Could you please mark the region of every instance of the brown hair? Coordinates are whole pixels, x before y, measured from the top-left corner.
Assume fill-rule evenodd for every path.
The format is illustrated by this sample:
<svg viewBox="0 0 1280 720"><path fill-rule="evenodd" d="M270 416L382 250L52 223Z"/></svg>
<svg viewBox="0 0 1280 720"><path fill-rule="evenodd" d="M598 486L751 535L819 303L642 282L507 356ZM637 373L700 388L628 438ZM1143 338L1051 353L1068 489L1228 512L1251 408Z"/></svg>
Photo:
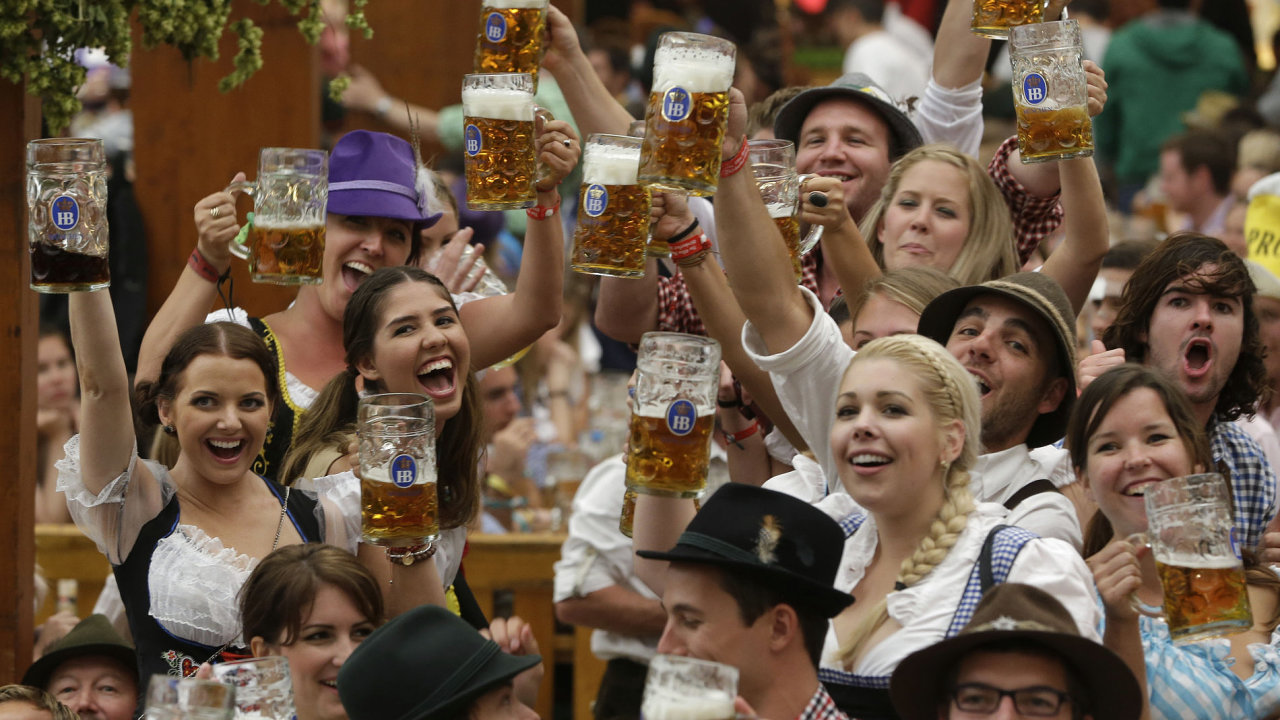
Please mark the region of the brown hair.
<svg viewBox="0 0 1280 720"><path fill-rule="evenodd" d="M267 399L272 411L279 404L280 390L277 364L273 355L260 337L248 328L231 322L217 322L197 325L179 334L163 361L156 381L139 383L134 392L138 416L144 423L159 424L158 405L160 401L173 401L185 381L183 374L196 358L209 355L248 360L256 364L264 376ZM256 448L255 455L262 449Z"/></svg>
<svg viewBox="0 0 1280 720"><path fill-rule="evenodd" d="M855 323L862 308L872 295L879 294L912 310L918 315L923 313L925 307L937 297L945 292L960 287L959 281L935 268L922 266L902 268L887 272L866 282L861 291L849 305L849 312Z"/></svg>
<svg viewBox="0 0 1280 720"><path fill-rule="evenodd" d="M1159 396L1193 464L1209 469L1215 466L1205 431L1196 420L1188 400L1180 387L1153 369L1133 363L1127 363L1104 373L1089 384L1077 400L1066 429L1065 444L1077 477L1084 477L1088 459L1088 442L1116 403L1137 389L1150 388ZM1104 513L1096 512L1086 528L1083 555L1088 558L1112 540L1113 528Z"/></svg>
<svg viewBox="0 0 1280 720"><path fill-rule="evenodd" d="M1103 340L1108 349L1124 348L1126 359L1139 363L1146 362L1148 347L1143 338L1148 331L1151 317L1168 284L1181 278L1192 292L1240 299L1244 315L1243 334L1237 361L1219 395L1214 410L1221 419L1229 421L1252 411L1268 387L1263 357L1265 352L1259 334L1259 325L1253 306L1253 296L1256 290L1243 260L1218 239L1196 233L1185 232L1172 235L1160 244L1143 259L1125 286L1116 320L1103 334ZM1217 266L1213 276L1195 279L1195 275L1205 265Z"/></svg>
<svg viewBox="0 0 1280 720"><path fill-rule="evenodd" d="M11 702L25 702L40 710L49 712L54 720L79 720L77 713L59 701L51 694L44 690L25 685L12 684L0 686L0 705Z"/></svg>
<svg viewBox="0 0 1280 720"><path fill-rule="evenodd" d="M1234 135L1227 131L1216 129L1196 129L1172 137L1165 141L1161 148L1162 152L1170 151L1177 152L1179 156L1179 162L1184 172L1190 174L1202 167L1206 167L1210 175L1214 191L1221 196L1230 193L1231 178L1236 168L1238 143Z"/></svg>
<svg viewBox="0 0 1280 720"><path fill-rule="evenodd" d="M750 138L763 129L773 131L774 121L781 108L797 95L805 90L808 86L788 86L775 91L761 101L752 104L749 109L747 135Z"/></svg>
<svg viewBox="0 0 1280 720"><path fill-rule="evenodd" d="M296 641L305 618L309 613L322 586L331 586L342 592L365 618L377 628L385 619L384 601L376 579L353 555L336 546L320 543L287 545L270 553L255 568L239 592L240 613L244 639L262 637L268 644L291 645Z"/></svg>
<svg viewBox="0 0 1280 720"><path fill-rule="evenodd" d="M344 314L343 337L348 369L334 377L324 388L300 423L279 474L282 483L290 484L303 473L311 456L318 451L332 447L344 453L354 429L359 399L355 384L357 362L373 355L374 340L386 297L395 287L407 282L420 282L430 285L456 309L449 291L438 278L414 266L383 267L364 279L348 303ZM439 429L436 443L440 521L443 528L459 527L470 522L479 510L478 460L483 449L482 420L474 371L470 367L458 369L466 373L460 411ZM366 390L382 392L378 382L366 380Z"/></svg>

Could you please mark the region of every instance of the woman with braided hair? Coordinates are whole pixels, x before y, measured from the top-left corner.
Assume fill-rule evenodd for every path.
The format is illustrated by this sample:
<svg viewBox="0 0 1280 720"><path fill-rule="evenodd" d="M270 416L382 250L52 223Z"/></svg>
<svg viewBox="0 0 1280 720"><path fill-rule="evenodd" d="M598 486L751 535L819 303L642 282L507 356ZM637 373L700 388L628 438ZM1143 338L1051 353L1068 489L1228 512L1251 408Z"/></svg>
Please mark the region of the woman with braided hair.
<svg viewBox="0 0 1280 720"><path fill-rule="evenodd" d="M969 470L979 454L980 400L973 379L944 347L919 335L896 335L871 341L852 359L841 383L830 438L836 468L847 491L864 510L841 520L847 538L835 587L849 592L858 600L833 620L827 635L819 676L843 712L865 720L895 717L888 695L889 676L908 654L953 635L967 622L984 589L1005 580L1031 584L1052 593L1073 613L1082 634L1095 639L1098 615L1091 576L1082 559L1069 544L1003 524L1006 511L996 504L975 503L969 489Z"/></svg>

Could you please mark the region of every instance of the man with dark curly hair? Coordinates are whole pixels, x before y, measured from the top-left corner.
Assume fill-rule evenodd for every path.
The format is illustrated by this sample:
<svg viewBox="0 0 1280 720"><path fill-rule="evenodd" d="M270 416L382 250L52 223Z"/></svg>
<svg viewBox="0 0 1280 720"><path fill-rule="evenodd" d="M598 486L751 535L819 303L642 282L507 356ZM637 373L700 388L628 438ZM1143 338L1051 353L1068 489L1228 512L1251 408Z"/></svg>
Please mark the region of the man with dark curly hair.
<svg viewBox="0 0 1280 720"><path fill-rule="evenodd" d="M1233 421L1242 415L1252 415L1267 384L1258 321L1253 306L1254 286L1244 262L1217 239L1194 233L1178 233L1165 240L1141 262L1126 286L1116 320L1102 337L1108 349L1122 348L1126 360L1158 368L1176 382L1188 396L1198 419L1205 424L1218 467L1227 470L1234 490L1237 539L1243 547L1258 548L1266 526L1276 515L1277 486L1275 475L1257 443Z"/></svg>

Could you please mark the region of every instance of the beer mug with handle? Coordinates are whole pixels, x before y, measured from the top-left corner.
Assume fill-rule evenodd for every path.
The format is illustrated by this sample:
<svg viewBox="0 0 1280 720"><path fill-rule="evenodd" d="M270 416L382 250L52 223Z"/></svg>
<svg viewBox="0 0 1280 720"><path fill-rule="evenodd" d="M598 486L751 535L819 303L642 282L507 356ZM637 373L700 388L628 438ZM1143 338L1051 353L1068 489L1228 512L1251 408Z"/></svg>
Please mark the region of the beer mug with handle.
<svg viewBox="0 0 1280 720"><path fill-rule="evenodd" d="M295 720L296 714L289 663L284 656L266 656L215 664L212 670L214 679L235 688L236 720Z"/></svg>
<svg viewBox="0 0 1280 720"><path fill-rule="evenodd" d="M1240 552L1236 539L1230 501L1231 488L1220 474L1207 473L1169 479L1147 486L1144 499L1149 529L1147 533L1130 536L1129 541L1136 545L1146 544L1151 548L1164 592L1163 611L1135 601L1134 606L1140 613L1165 618L1174 642L1189 642L1248 630L1253 624Z"/></svg>
<svg viewBox="0 0 1280 720"><path fill-rule="evenodd" d="M719 343L709 338L679 333L652 332L642 335L637 361L637 382L630 428L626 484L640 493L681 498L695 498L705 487L709 467L710 447L718 388L721 349Z"/></svg>
<svg viewBox="0 0 1280 720"><path fill-rule="evenodd" d="M644 275L646 247L650 230L650 197L648 189L636 182L642 140L632 137L601 134L592 134L584 148L583 177L571 262L573 270L583 273L623 277L639 277Z"/></svg>
<svg viewBox="0 0 1280 720"><path fill-rule="evenodd" d="M1067 20L1024 25L1013 29L1010 39L1010 54L1013 71L1012 85L1017 123L1019 149L1022 161L1028 163L1093 155L1092 122L1088 112L1088 87L1083 65L1083 40L1077 20Z"/></svg>
<svg viewBox="0 0 1280 720"><path fill-rule="evenodd" d="M435 540L439 534L434 408L431 399L425 395L410 393L390 393L367 396L359 400L357 424L361 483L362 541L371 544L392 547L405 547L419 545Z"/></svg>
<svg viewBox="0 0 1280 720"><path fill-rule="evenodd" d="M49 138L29 142L26 149L27 173L28 236L31 267L30 288L42 293L61 293L98 290L110 286L108 255L107 186L105 154L102 140L87 138Z"/></svg>
<svg viewBox="0 0 1280 720"><path fill-rule="evenodd" d="M464 159L468 208L475 210L503 210L533 207L536 203L535 184L538 178L535 147L535 111L533 81L528 73L470 74L464 77L462 96L464 112Z"/></svg>
<svg viewBox="0 0 1280 720"><path fill-rule="evenodd" d="M801 277L801 258L815 246L821 237L823 228L819 225L812 226L802 241L800 234L800 222L798 218L800 207L800 189L804 182L815 176L811 174L800 176L795 171L795 145L786 139L748 140L748 156L756 182L769 213L780 231L790 253L793 270L797 279Z"/></svg>
<svg viewBox="0 0 1280 720"><path fill-rule="evenodd" d="M1028 24L1042 22L1045 3L1041 0L974 0L971 27L972 33L985 37L996 39L1008 39L1012 28Z"/></svg>
<svg viewBox="0 0 1280 720"><path fill-rule="evenodd" d="M646 126L638 181L648 186L702 196L713 195L718 185L722 147L728 115L728 92L734 76L736 48L730 41L694 33L672 32L661 35L655 55L652 87L645 117Z"/></svg>
<svg viewBox="0 0 1280 720"><path fill-rule="evenodd" d="M228 192L243 192L254 199L254 217L244 244L235 242L230 245L231 253L248 261L250 274L254 282L285 285L318 284L322 281L326 229L328 186L328 154L325 150L286 148L262 148L257 180L236 182L227 187Z"/></svg>
<svg viewBox="0 0 1280 720"><path fill-rule="evenodd" d="M144 720L232 720L235 713L235 688L231 685L211 680L155 674L151 676L146 695Z"/></svg>
<svg viewBox="0 0 1280 720"><path fill-rule="evenodd" d="M535 92L537 87L539 67L546 50L546 23L548 0L483 0L480 18L481 26L477 38L473 72L478 73L527 73L531 75Z"/></svg>

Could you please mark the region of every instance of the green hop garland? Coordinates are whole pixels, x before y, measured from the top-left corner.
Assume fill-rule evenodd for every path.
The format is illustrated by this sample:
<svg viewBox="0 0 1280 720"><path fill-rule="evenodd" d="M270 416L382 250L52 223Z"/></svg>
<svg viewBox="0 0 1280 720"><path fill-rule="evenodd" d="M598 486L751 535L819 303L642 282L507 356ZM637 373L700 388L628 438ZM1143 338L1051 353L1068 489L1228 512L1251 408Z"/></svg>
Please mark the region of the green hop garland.
<svg viewBox="0 0 1280 720"><path fill-rule="evenodd" d="M86 71L73 57L78 48L102 48L112 63L126 67L132 47L129 16L136 10L144 47L174 46L189 63L200 57L216 62L219 42L228 27L232 0L0 0L0 77L16 84L26 80L28 93L41 97L44 117L53 133L61 132L81 108L75 91L85 81ZM239 87L262 67L261 44L263 33L249 18L240 18L229 24L238 38L232 71L218 83L222 93ZM275 0L292 15L300 17L297 28L310 45L317 41L325 25L319 0ZM368 0L353 0L345 23L368 38L373 35L363 11ZM265 6L273 0L255 0Z"/></svg>

